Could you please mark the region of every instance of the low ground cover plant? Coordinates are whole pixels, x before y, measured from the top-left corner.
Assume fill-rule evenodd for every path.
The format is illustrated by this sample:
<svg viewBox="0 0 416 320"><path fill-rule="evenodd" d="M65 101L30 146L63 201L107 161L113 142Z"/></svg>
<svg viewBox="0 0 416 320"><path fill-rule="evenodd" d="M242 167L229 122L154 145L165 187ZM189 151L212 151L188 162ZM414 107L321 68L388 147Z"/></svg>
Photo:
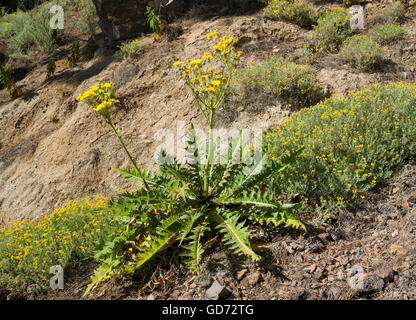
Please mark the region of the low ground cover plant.
<svg viewBox="0 0 416 320"><path fill-rule="evenodd" d="M289 102L296 108L307 107L315 104L323 98L323 92L313 73L307 66L294 63L282 57L273 56L270 58L260 62L249 65L238 73L236 86L238 91L245 96L249 96L255 94L259 91L264 92L275 98L281 99Z"/></svg>
<svg viewBox="0 0 416 320"><path fill-rule="evenodd" d="M341 99L334 97L326 100L311 108L304 109L290 118L279 127L268 132L266 138L266 144L271 157L279 157L301 147L305 148L298 158L286 171L275 175L272 187L289 198L296 194L300 194L321 206L328 206L330 202L342 205L360 200L364 192L387 179L411 157L416 155L416 85L407 83L390 83L385 85L379 84L356 93L352 93Z"/></svg>
<svg viewBox="0 0 416 320"><path fill-rule="evenodd" d="M294 59L295 57L297 63L306 65L310 65L314 63L315 61L318 49L314 47L309 47L311 46L307 45L306 46L296 49L294 53Z"/></svg>
<svg viewBox="0 0 416 320"><path fill-rule="evenodd" d="M392 42L403 38L403 37L406 33L406 28L405 26L393 23L386 23L388 24L377 25L373 27L370 29L369 33L372 39L381 44L387 44Z"/></svg>
<svg viewBox="0 0 416 320"><path fill-rule="evenodd" d="M313 31L313 37L316 47L323 51L332 52L336 52L344 41L353 34L353 32L350 26L350 20L349 15L347 10L343 8L333 8L322 11L319 18L318 17L318 22Z"/></svg>
<svg viewBox="0 0 416 320"><path fill-rule="evenodd" d="M122 56L125 60L132 58L135 58L141 55L143 51L143 47L148 43L148 39L146 38L141 40L137 39L121 44L119 48Z"/></svg>
<svg viewBox="0 0 416 320"><path fill-rule="evenodd" d="M307 28L311 28L317 21L317 15L314 8L311 4L306 1L302 0L270 0L267 6L264 10L265 16L272 19L287 21L298 25Z"/></svg>
<svg viewBox="0 0 416 320"><path fill-rule="evenodd" d="M112 232L95 255L102 264L96 271L86 293L93 289L101 282L119 275L131 273L145 265L172 246L177 248L190 270L198 273L202 255L204 251L203 244L208 236L220 236L225 244L237 253L246 254L256 261L261 257L252 250L250 243L250 233L247 223L249 219L254 223L279 225L304 229L305 227L292 212L293 205L280 203L275 193L266 191L262 187L269 176L282 170L293 161L296 152L274 161L258 153L260 148L254 149L242 143L240 136L234 138L238 145L231 145L224 154L220 152L219 136L214 135L214 116L217 109L223 106L224 97L228 93L232 78L239 63L242 52L236 52L235 47L237 40L233 37L220 37L217 31L206 36L214 40L213 53L205 52L202 57L185 63L178 61L174 63L194 96L196 104L206 119L209 129L209 137L206 147L194 130L187 136L188 156L186 163L182 163L161 151L159 170L154 173L138 167L111 120L112 108L117 102L113 97L113 85L103 83L93 87L87 92L81 95L78 99L86 102L98 112L112 128L134 168L126 170L116 169L125 177L140 184L139 189L121 194L111 202L110 208L122 224ZM250 161L257 157L258 162Z"/></svg>
<svg viewBox="0 0 416 320"><path fill-rule="evenodd" d="M341 48L340 55L342 59L352 66L360 70L365 71L371 70L375 68L383 59L385 51L380 45L368 37L364 35L356 35L351 37L344 42Z"/></svg>
<svg viewBox="0 0 416 320"><path fill-rule="evenodd" d="M76 202L70 202L64 207L59 209L37 221L25 221L17 220L12 224L6 225L0 228L0 288L5 288L11 291L27 291L29 286L35 286L36 290L48 287L51 275L49 271L52 266L59 265L64 268L76 257L80 258L90 255L93 248L93 242L105 234L109 228L108 213L101 210L109 203L107 198L97 196Z"/></svg>

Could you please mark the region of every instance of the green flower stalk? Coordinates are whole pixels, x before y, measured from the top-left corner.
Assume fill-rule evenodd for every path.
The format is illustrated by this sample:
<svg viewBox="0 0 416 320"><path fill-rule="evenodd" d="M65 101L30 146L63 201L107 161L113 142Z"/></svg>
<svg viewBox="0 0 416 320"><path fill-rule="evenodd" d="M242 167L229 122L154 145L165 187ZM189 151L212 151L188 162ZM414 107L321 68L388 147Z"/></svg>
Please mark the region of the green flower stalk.
<svg viewBox="0 0 416 320"><path fill-rule="evenodd" d="M121 101L113 98L114 85L111 83L101 82L91 87L88 91L80 95L77 99L79 101L83 101L94 108L105 120L107 124L109 124L121 144L131 163L137 172L139 171L138 167L136 163L127 148L121 136L113 124L111 118L112 111L113 105Z"/></svg>

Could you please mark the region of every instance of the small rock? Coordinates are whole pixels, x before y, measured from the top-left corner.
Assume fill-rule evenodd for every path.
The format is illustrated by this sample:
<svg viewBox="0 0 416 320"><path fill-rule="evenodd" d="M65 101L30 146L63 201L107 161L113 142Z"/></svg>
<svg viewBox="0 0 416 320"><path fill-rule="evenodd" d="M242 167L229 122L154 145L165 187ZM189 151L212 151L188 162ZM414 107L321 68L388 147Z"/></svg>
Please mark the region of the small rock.
<svg viewBox="0 0 416 320"><path fill-rule="evenodd" d="M355 275L360 273L364 273L364 268L362 266L358 265L354 265L353 267L348 270L347 274L350 278L351 277Z"/></svg>
<svg viewBox="0 0 416 320"><path fill-rule="evenodd" d="M322 233L318 235L319 238L325 240L323 239L327 240L329 237L330 239L330 234L325 232L326 233Z"/></svg>
<svg viewBox="0 0 416 320"><path fill-rule="evenodd" d="M225 288L225 286L223 286L215 279L214 283L211 286L206 292L205 294L206 298L210 299L211 300L218 300L221 298L223 298L228 295L228 291Z"/></svg>
<svg viewBox="0 0 416 320"><path fill-rule="evenodd" d="M318 280L322 279L324 274L324 271L320 268L318 268L314 274L313 277Z"/></svg>
<svg viewBox="0 0 416 320"><path fill-rule="evenodd" d="M147 300L155 300L155 296L154 298L153 294L150 294L147 298Z"/></svg>
<svg viewBox="0 0 416 320"><path fill-rule="evenodd" d="M398 236L399 233L398 230L394 230L394 231L391 236L393 238L397 236Z"/></svg>
<svg viewBox="0 0 416 320"><path fill-rule="evenodd" d="M383 279L387 283L392 281L394 276L394 270L390 267L389 267L386 266L379 269L375 272L376 275Z"/></svg>
<svg viewBox="0 0 416 320"><path fill-rule="evenodd" d="M248 281L249 285L253 286L260 282L262 280L262 276L260 272L256 272L252 274L247 277L248 279Z"/></svg>
<svg viewBox="0 0 416 320"><path fill-rule="evenodd" d="M384 287L384 283L383 279L376 275L369 275L366 273L358 273L354 275L354 276L347 279L347 282L351 289L355 290L362 293L367 293L367 294L381 291Z"/></svg>
<svg viewBox="0 0 416 320"><path fill-rule="evenodd" d="M402 254L404 251L403 247L400 245L396 244L392 244L390 247L390 253L394 255L397 254Z"/></svg>
<svg viewBox="0 0 416 320"><path fill-rule="evenodd" d="M335 281L337 279L336 276L332 275L329 275L328 277L328 281L331 282Z"/></svg>
<svg viewBox="0 0 416 320"><path fill-rule="evenodd" d="M317 265L316 264L312 264L310 267L310 272L313 273L314 273L317 268Z"/></svg>
<svg viewBox="0 0 416 320"><path fill-rule="evenodd" d="M244 269L240 271L237 273L237 280L239 281L245 276L248 271L247 269Z"/></svg>

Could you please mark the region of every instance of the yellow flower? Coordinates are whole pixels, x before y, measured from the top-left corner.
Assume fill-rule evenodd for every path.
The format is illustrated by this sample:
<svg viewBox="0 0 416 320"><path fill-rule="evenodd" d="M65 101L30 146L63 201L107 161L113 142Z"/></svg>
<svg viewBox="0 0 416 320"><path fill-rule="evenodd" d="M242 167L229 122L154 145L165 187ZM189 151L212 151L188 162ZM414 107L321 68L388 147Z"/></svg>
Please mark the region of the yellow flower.
<svg viewBox="0 0 416 320"><path fill-rule="evenodd" d="M182 64L182 62L181 61L177 61L172 65L177 66L178 66Z"/></svg>
<svg viewBox="0 0 416 320"><path fill-rule="evenodd" d="M211 84L217 87L220 87L221 83L221 81L217 80L213 80L212 79Z"/></svg>

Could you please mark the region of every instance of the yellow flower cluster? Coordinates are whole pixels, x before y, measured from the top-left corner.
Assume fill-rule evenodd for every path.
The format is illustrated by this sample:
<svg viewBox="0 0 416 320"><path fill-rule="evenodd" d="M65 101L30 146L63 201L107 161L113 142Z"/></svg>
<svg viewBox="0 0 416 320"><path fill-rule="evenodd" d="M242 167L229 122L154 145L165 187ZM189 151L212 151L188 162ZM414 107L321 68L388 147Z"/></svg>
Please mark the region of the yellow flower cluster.
<svg viewBox="0 0 416 320"><path fill-rule="evenodd" d="M286 21L291 22L297 24L302 27L311 27L316 21L316 13L314 9L312 4L304 0L269 0L267 7L264 10L264 15L269 18L273 19Z"/></svg>
<svg viewBox="0 0 416 320"><path fill-rule="evenodd" d="M101 234L107 230L107 213L100 210L107 206L109 199L98 196L75 202L68 202L65 207L59 209L37 221L23 221L18 219L13 223L0 228L0 287L8 286L17 289L21 289L30 282L42 286L46 286L50 277L49 270L50 266L60 265L64 268L74 253L80 254L91 247L93 241ZM7 276L15 279L15 283L2 283Z"/></svg>
<svg viewBox="0 0 416 320"><path fill-rule="evenodd" d="M275 177L277 185L289 196L298 193L317 199L321 198L334 199L342 203L348 200L362 197L362 193L377 184L378 181L387 179L411 155L416 153L416 145L410 142L416 140L416 84L400 83L379 84L342 98L332 97L313 107L304 109L291 117L277 128L266 132L267 147L273 158L304 148L297 162Z"/></svg>
<svg viewBox="0 0 416 320"><path fill-rule="evenodd" d="M316 46L322 51L330 51L332 52L338 50L343 41L353 34L353 32L350 26L350 21L349 14L347 10L343 8L332 8L326 10L325 14L319 19L317 24L312 32L313 38Z"/></svg>
<svg viewBox="0 0 416 320"><path fill-rule="evenodd" d="M79 101L83 101L94 108L94 110L98 112L105 117L108 118L110 117L113 104L121 102L118 100L113 98L114 85L111 83L102 82L90 87L88 91L79 95L77 99Z"/></svg>
<svg viewBox="0 0 416 320"><path fill-rule="evenodd" d="M231 80L232 76L236 69L243 54L241 51L237 52L234 47L237 42L237 38L231 37L229 38L225 36L221 37L218 31L208 33L207 38L215 41L213 48L215 53L205 52L201 58L184 63L180 61L176 61L173 65L178 67L188 86L190 87L198 105L204 112L203 107L211 110L216 108L223 98ZM217 71L213 70L217 66ZM217 64L211 61L215 60Z"/></svg>

